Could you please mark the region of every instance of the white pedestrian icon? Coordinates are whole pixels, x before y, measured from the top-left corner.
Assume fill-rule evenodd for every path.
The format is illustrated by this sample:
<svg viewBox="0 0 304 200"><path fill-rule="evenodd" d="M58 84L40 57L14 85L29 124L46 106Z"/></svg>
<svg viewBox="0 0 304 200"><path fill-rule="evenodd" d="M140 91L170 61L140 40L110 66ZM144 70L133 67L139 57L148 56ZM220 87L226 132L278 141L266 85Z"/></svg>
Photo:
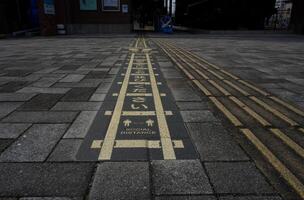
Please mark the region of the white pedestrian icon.
<svg viewBox="0 0 304 200"><path fill-rule="evenodd" d="M123 121L125 127L129 127L132 122L132 121L128 119Z"/></svg>
<svg viewBox="0 0 304 200"><path fill-rule="evenodd" d="M146 124L149 126L147 127L152 127L154 123L154 120L150 119L146 121Z"/></svg>

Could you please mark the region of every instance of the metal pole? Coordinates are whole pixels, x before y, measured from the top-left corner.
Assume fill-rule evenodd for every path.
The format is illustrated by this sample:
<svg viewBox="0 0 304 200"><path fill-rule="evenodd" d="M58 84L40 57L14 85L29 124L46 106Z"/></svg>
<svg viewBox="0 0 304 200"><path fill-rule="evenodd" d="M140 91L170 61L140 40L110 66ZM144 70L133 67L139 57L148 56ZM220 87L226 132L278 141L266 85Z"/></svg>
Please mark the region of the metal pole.
<svg viewBox="0 0 304 200"><path fill-rule="evenodd" d="M172 0L168 1L170 2L169 5L170 3L169 8L169 15L172 16Z"/></svg>

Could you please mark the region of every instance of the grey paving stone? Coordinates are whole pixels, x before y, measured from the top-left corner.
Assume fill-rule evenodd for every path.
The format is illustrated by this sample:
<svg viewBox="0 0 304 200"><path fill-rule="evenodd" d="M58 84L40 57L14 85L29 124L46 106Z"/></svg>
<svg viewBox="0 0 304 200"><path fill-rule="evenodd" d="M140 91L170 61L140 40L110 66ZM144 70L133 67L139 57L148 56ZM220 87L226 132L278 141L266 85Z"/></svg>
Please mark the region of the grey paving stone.
<svg viewBox="0 0 304 200"><path fill-rule="evenodd" d="M0 139L0 153L6 149L13 141L14 140L10 140L6 139L7 140Z"/></svg>
<svg viewBox="0 0 304 200"><path fill-rule="evenodd" d="M162 67L173 67L173 63L171 62L158 62L159 66Z"/></svg>
<svg viewBox="0 0 304 200"><path fill-rule="evenodd" d="M29 83L25 81L10 81L12 82L8 82L7 84L1 86L0 88L0 92L3 93L10 93L15 92L20 89L24 87Z"/></svg>
<svg viewBox="0 0 304 200"><path fill-rule="evenodd" d="M201 98L197 95L195 93L191 88L180 88L176 89L173 87L169 85L169 89L170 88L173 95L176 101L201 101Z"/></svg>
<svg viewBox="0 0 304 200"><path fill-rule="evenodd" d="M215 118L213 114L209 111L205 110L199 110L193 111L193 110L191 111L182 111L180 112L184 121L185 122L189 122L193 123L198 122L215 122L219 121L219 120Z"/></svg>
<svg viewBox="0 0 304 200"><path fill-rule="evenodd" d="M219 200L282 200L282 198L278 196L227 196L223 197L220 197Z"/></svg>
<svg viewBox="0 0 304 200"><path fill-rule="evenodd" d="M15 110L21 105L23 104L20 102L0 102L0 118L3 118L4 117Z"/></svg>
<svg viewBox="0 0 304 200"><path fill-rule="evenodd" d="M35 73L41 74L39 73L44 74L48 74L59 69L59 67L49 67L51 68L46 68L38 71L36 72Z"/></svg>
<svg viewBox="0 0 304 200"><path fill-rule="evenodd" d="M164 160L160 161L152 161L152 167L153 185L155 189L155 195L175 195L182 194L186 195L193 194L212 194L212 190L208 180L208 178L201 164L198 160Z"/></svg>
<svg viewBox="0 0 304 200"><path fill-rule="evenodd" d="M70 90L70 88L48 88L32 87L25 87L21 89L16 92L23 93L41 93L58 94L64 94Z"/></svg>
<svg viewBox="0 0 304 200"><path fill-rule="evenodd" d="M86 135L97 113L97 111L82 111L77 118L73 123L69 129L64 136L64 138L84 138Z"/></svg>
<svg viewBox="0 0 304 200"><path fill-rule="evenodd" d="M19 199L20 200L81 200L84 198L78 197L73 197L75 198L71 197L24 197Z"/></svg>
<svg viewBox="0 0 304 200"><path fill-rule="evenodd" d="M0 155L0 160L6 162L41 162L45 160L52 150L64 133L68 126L64 124L39 124L34 125Z"/></svg>
<svg viewBox="0 0 304 200"><path fill-rule="evenodd" d="M19 124L4 123L0 123L0 139L12 139L16 138L27 129L32 125L30 124L23 124L17 123Z"/></svg>
<svg viewBox="0 0 304 200"><path fill-rule="evenodd" d="M271 186L267 183L265 179L258 170L253 163L249 162L218 162L214 163L205 163L206 168L216 192L216 193L233 194L264 194L275 193Z"/></svg>
<svg viewBox="0 0 304 200"><path fill-rule="evenodd" d="M239 145L235 142L233 137L228 133L222 125L218 121L217 123L213 122L212 123L208 122L209 123L187 123L187 125L189 132L198 152L199 152L201 160L206 161L230 161L245 160L249 160L249 159Z"/></svg>
<svg viewBox="0 0 304 200"><path fill-rule="evenodd" d="M207 103L208 102L176 102L177 105L180 110L205 110L209 109L209 107Z"/></svg>
<svg viewBox="0 0 304 200"><path fill-rule="evenodd" d="M102 84L97 88L96 93L107 93L109 90L112 84L113 83L105 82L104 83L100 83Z"/></svg>
<svg viewBox="0 0 304 200"><path fill-rule="evenodd" d="M97 88L73 88L68 92L67 92L63 98L62 97L61 101L88 101L96 89Z"/></svg>
<svg viewBox="0 0 304 200"><path fill-rule="evenodd" d="M39 197L66 196L84 196L88 187L93 169L93 164L83 163L71 164L73 163L4 163L0 163L0 192L1 196L35 196Z"/></svg>
<svg viewBox="0 0 304 200"><path fill-rule="evenodd" d="M0 101L10 102L27 101L29 100L37 94L34 93L23 93L25 94L21 93L0 93Z"/></svg>
<svg viewBox="0 0 304 200"><path fill-rule="evenodd" d="M136 199L141 200L150 199L150 191L149 174L149 170L148 163L144 162L116 162L111 163L107 162L108 163L103 163L98 166L97 171L95 175L92 187L90 192L89 199L95 200L102 199L126 199L134 200Z"/></svg>
<svg viewBox="0 0 304 200"><path fill-rule="evenodd" d="M63 111L98 111L100 108L102 104L101 102L58 102L52 109L52 110Z"/></svg>
<svg viewBox="0 0 304 200"><path fill-rule="evenodd" d="M76 161L76 155L81 144L83 140L81 139L62 139L57 145L55 149L50 156L49 155L48 161Z"/></svg>
<svg viewBox="0 0 304 200"><path fill-rule="evenodd" d="M69 123L73 121L77 115L78 112L65 112L47 111L44 111L40 112L15 112L11 114L7 117L2 120L2 122L8 122L13 123L11 122L22 123Z"/></svg>
<svg viewBox="0 0 304 200"><path fill-rule="evenodd" d="M51 87L62 88L86 88L99 87L97 86L101 83L95 82L78 82L76 83L56 83Z"/></svg>
<svg viewBox="0 0 304 200"><path fill-rule="evenodd" d="M90 101L103 102L106 96L106 94L93 94L91 98L90 97Z"/></svg>
<svg viewBox="0 0 304 200"><path fill-rule="evenodd" d="M40 94L36 96L29 101L25 102L23 105L18 108L18 110L25 111L49 110L50 109L57 103L62 96L62 94Z"/></svg>
<svg viewBox="0 0 304 200"><path fill-rule="evenodd" d="M207 195L203 195L205 196L168 196L156 197L155 200L216 200L216 197Z"/></svg>
<svg viewBox="0 0 304 200"><path fill-rule="evenodd" d="M40 79L38 79L40 80L35 82L30 86L35 87L50 87L56 83L60 78L45 77Z"/></svg>
<svg viewBox="0 0 304 200"><path fill-rule="evenodd" d="M60 82L71 82L75 83L73 82L78 82L82 80L85 76L86 75L75 74L72 74L68 75L59 81Z"/></svg>

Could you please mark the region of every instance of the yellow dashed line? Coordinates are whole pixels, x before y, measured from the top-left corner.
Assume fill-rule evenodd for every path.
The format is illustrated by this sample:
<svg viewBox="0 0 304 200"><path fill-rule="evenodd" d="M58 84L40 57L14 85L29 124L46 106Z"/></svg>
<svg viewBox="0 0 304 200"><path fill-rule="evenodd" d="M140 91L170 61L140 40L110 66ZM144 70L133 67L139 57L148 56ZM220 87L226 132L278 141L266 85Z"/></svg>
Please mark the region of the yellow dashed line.
<svg viewBox="0 0 304 200"><path fill-rule="evenodd" d="M255 102L261 106L265 109L269 111L273 114L275 115L284 121L292 126L298 126L299 124L291 119L289 118L285 115L275 109L271 107L267 104L257 98L253 96L248 98L252 99Z"/></svg>
<svg viewBox="0 0 304 200"><path fill-rule="evenodd" d="M291 139L287 136L281 131L278 129L272 128L274 129L270 129L271 132L279 138L288 146L297 153L297 154L303 158L304 158L304 150L301 146L296 143Z"/></svg>
<svg viewBox="0 0 304 200"><path fill-rule="evenodd" d="M261 141L248 129L241 129L241 131L254 145L267 159L268 161L280 174L288 183L299 195L300 197L304 199L304 186L294 174L277 158Z"/></svg>
<svg viewBox="0 0 304 200"><path fill-rule="evenodd" d="M278 98L273 96L270 96L272 97L268 97L280 104L291 110L296 113L302 116L304 116L304 112L301 110L295 107L290 104L285 102Z"/></svg>
<svg viewBox="0 0 304 200"><path fill-rule="evenodd" d="M250 108L238 99L235 97L231 97L233 96L229 97L229 99L230 99L234 102L240 107L244 110L255 119L265 127L267 126L271 126L271 124L257 113Z"/></svg>
<svg viewBox="0 0 304 200"><path fill-rule="evenodd" d="M228 110L228 109L214 97L209 97L210 100L215 104L218 109L222 111L227 118L235 125L233 126L239 127L244 125Z"/></svg>

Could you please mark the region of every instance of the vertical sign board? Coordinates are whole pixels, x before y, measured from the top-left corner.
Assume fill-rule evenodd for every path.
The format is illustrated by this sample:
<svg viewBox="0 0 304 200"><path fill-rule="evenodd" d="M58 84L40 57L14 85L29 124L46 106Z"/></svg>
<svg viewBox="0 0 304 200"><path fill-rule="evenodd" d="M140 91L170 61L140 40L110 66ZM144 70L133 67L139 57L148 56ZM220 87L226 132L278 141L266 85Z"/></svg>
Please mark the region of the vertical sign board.
<svg viewBox="0 0 304 200"><path fill-rule="evenodd" d="M126 4L122 4L122 13L128 13L128 5Z"/></svg>
<svg viewBox="0 0 304 200"><path fill-rule="evenodd" d="M97 1L95 0L79 0L80 2L80 10L88 11L92 11L97 10Z"/></svg>
<svg viewBox="0 0 304 200"><path fill-rule="evenodd" d="M55 15L55 9L54 0L44 0L44 13L47 14L51 15Z"/></svg>
<svg viewBox="0 0 304 200"><path fill-rule="evenodd" d="M105 11L120 11L120 0L101 0L103 1L102 6L102 10Z"/></svg>

